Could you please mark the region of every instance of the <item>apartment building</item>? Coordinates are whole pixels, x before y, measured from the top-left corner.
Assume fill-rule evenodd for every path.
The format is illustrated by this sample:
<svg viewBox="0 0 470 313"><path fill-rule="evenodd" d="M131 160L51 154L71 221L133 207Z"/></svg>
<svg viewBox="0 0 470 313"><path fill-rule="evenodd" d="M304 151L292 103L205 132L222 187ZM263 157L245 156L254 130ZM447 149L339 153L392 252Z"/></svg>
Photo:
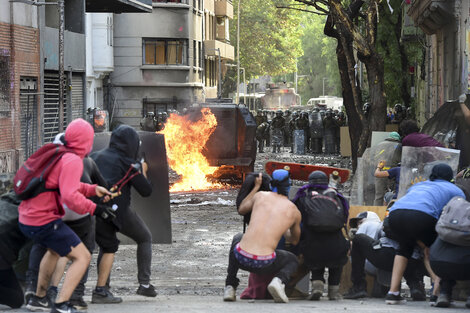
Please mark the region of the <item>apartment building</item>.
<svg viewBox="0 0 470 313"><path fill-rule="evenodd" d="M217 96L218 75L222 70L218 63L222 64L227 60L233 60L234 50L229 41L228 30L229 20L233 15L233 8L231 2L226 0L152 0L153 12L149 14L140 14L114 15L114 70L111 74L105 93L106 107L113 115L113 121L138 127L141 118L148 112L156 112L181 109Z"/></svg>

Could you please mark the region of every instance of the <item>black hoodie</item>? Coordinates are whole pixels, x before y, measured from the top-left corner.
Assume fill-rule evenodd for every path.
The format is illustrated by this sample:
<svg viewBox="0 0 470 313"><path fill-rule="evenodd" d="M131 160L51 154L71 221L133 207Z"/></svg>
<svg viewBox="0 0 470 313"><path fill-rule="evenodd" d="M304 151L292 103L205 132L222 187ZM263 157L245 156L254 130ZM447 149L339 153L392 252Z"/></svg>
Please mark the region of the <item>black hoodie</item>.
<svg viewBox="0 0 470 313"><path fill-rule="evenodd" d="M138 163L138 156L140 141L138 134L133 128L127 125L121 125L113 131L109 143L109 147L91 154L90 156L96 163L102 175L105 179L109 188L122 179L133 163ZM131 198L130 187L133 186L140 195L144 197L149 197L152 191L152 187L150 183L141 173L131 179L121 190L122 194L111 201L110 205L114 203L118 205L117 216L115 223L119 228L125 220L126 213L130 211L130 202ZM135 168L130 172L135 174Z"/></svg>

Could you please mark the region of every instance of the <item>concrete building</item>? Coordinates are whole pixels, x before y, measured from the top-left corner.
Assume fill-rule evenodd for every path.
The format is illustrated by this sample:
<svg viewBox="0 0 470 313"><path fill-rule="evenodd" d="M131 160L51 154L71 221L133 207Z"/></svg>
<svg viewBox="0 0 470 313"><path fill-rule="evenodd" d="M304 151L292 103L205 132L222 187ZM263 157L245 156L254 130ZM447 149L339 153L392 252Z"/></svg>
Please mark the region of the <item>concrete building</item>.
<svg viewBox="0 0 470 313"><path fill-rule="evenodd" d="M130 14L114 15L114 68L105 92L106 107L112 114L113 121L125 123L137 127L142 117L148 112L157 112L183 108L210 98L217 98L217 90L219 67L219 52L221 64L227 60L233 60L235 49L229 44L228 29L229 20L233 15L233 8L231 2L226 0L153 0L153 12L149 14Z"/></svg>
<svg viewBox="0 0 470 313"><path fill-rule="evenodd" d="M40 139L40 110L38 94L42 89L39 84L41 71L40 67L38 9L28 4L5 1L0 1L0 133L0 173L14 173L22 161L24 155L29 155L35 150Z"/></svg>
<svg viewBox="0 0 470 313"><path fill-rule="evenodd" d="M420 70L424 72L424 91L419 94L419 119L423 121L431 117L438 107L443 104L446 100L455 99L464 92L469 92L469 74L470 60L469 56L470 48L470 4L468 0L414 0L407 8L407 13L412 19L417 27L425 33L422 43L426 50L425 66Z"/></svg>

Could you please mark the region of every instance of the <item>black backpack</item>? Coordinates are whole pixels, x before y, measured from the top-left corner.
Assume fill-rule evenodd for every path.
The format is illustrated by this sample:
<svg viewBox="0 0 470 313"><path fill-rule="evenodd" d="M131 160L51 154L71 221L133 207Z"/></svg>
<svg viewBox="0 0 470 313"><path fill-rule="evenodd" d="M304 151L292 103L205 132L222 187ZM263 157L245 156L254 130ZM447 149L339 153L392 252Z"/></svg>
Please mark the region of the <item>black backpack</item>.
<svg viewBox="0 0 470 313"><path fill-rule="evenodd" d="M346 220L345 214L341 202L337 196L336 190L329 188L322 191L308 190L306 196L301 199L302 203L300 208L303 216L303 225L309 229L316 232L332 232L340 230L344 227Z"/></svg>

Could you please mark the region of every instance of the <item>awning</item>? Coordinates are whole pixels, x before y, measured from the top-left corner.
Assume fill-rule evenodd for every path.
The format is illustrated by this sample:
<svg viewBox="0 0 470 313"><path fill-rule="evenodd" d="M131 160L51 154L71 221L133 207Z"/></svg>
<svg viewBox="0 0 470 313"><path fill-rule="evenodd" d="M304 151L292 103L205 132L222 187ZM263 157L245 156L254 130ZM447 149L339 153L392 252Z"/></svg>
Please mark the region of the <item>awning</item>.
<svg viewBox="0 0 470 313"><path fill-rule="evenodd" d="M94 12L98 12L119 13L128 13L133 12L135 13L152 12L152 0L86 0L86 12L90 13Z"/></svg>

